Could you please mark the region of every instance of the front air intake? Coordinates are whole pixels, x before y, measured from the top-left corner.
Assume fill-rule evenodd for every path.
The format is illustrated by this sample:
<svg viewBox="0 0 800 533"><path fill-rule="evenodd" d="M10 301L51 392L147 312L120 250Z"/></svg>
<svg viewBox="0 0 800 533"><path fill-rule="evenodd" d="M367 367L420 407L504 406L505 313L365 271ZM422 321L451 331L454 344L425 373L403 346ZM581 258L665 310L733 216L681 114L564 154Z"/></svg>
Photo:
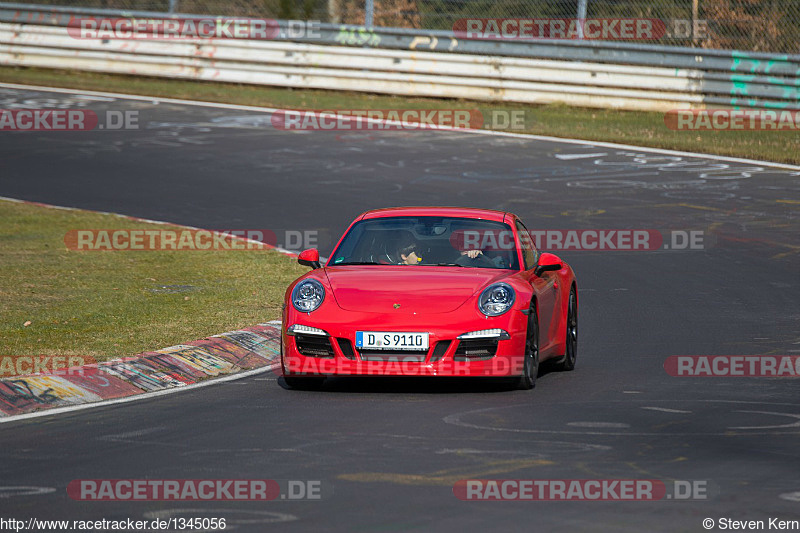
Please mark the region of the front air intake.
<svg viewBox="0 0 800 533"><path fill-rule="evenodd" d="M479 338L475 339L470 339L460 340L453 358L457 361L485 360L494 357L497 351L498 343L498 339L484 338Z"/></svg>
<svg viewBox="0 0 800 533"><path fill-rule="evenodd" d="M330 358L334 357L334 352L329 337L326 336L297 333L293 336L299 353L305 356Z"/></svg>

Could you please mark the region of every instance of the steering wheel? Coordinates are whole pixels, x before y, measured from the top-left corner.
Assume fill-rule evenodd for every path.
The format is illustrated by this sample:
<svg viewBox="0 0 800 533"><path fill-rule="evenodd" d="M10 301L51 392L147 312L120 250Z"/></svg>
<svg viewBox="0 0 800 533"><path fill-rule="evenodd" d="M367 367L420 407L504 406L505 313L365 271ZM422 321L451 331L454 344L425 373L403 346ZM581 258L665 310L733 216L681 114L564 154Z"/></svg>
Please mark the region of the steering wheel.
<svg viewBox="0 0 800 533"><path fill-rule="evenodd" d="M474 258L470 258L469 256L465 254L458 257L455 262L457 264L468 267L479 267L496 268L497 265L490 259L482 253Z"/></svg>

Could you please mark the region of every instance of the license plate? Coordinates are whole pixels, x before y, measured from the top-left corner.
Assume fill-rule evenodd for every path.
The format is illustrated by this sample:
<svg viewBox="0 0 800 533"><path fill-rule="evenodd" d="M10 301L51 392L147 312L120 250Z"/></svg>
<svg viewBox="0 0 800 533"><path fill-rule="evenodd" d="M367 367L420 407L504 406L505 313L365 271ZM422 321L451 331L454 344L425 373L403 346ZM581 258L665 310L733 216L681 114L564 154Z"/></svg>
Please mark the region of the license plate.
<svg viewBox="0 0 800 533"><path fill-rule="evenodd" d="M429 346L429 333L401 332L386 332L356 331L356 347L368 349L401 350L428 350Z"/></svg>

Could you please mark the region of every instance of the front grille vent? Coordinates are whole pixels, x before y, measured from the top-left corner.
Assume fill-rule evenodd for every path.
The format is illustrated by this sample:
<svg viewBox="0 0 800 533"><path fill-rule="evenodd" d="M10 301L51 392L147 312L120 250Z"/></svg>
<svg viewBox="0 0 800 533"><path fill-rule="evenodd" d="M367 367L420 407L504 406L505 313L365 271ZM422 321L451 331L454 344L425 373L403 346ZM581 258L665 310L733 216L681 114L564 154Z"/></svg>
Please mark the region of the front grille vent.
<svg viewBox="0 0 800 533"><path fill-rule="evenodd" d="M433 352L431 357L430 362L435 362L441 359L444 355L451 344L451 340L446 340L444 341L439 341L436 345Z"/></svg>
<svg viewBox="0 0 800 533"><path fill-rule="evenodd" d="M424 362L427 355L427 351L409 350L369 350L359 349L359 353L361 360L368 361L416 362Z"/></svg>
<svg viewBox="0 0 800 533"><path fill-rule="evenodd" d="M337 342L342 353L344 357L351 360L355 360L355 355L352 344L350 340L346 338L337 338Z"/></svg>

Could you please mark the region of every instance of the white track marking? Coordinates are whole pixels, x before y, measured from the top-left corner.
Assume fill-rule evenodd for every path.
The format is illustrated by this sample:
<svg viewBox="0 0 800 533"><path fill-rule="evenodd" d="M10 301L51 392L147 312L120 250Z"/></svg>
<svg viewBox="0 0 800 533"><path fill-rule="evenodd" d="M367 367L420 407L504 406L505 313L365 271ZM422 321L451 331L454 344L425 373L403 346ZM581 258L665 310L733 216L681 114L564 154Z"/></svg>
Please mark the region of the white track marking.
<svg viewBox="0 0 800 533"><path fill-rule="evenodd" d="M795 419L796 421L792 423L780 425L759 426L737 427L731 427L728 429L737 429L741 430L744 429L748 430L755 429L779 429L800 427L800 414L783 413L760 411L749 411L741 410L736 412L768 415L789 417Z"/></svg>
<svg viewBox="0 0 800 533"><path fill-rule="evenodd" d="M566 424L571 427L590 428L628 428L631 426L627 423L605 422L581 421L577 422L571 422Z"/></svg>
<svg viewBox="0 0 800 533"><path fill-rule="evenodd" d="M0 486L0 499L18 496L26 496L47 494L55 492L57 488L49 487L23 486Z"/></svg>
<svg viewBox="0 0 800 533"><path fill-rule="evenodd" d="M607 153L593 153L589 154L555 154L555 158L562 160L572 160L588 158L593 158L600 157L608 155Z"/></svg>

